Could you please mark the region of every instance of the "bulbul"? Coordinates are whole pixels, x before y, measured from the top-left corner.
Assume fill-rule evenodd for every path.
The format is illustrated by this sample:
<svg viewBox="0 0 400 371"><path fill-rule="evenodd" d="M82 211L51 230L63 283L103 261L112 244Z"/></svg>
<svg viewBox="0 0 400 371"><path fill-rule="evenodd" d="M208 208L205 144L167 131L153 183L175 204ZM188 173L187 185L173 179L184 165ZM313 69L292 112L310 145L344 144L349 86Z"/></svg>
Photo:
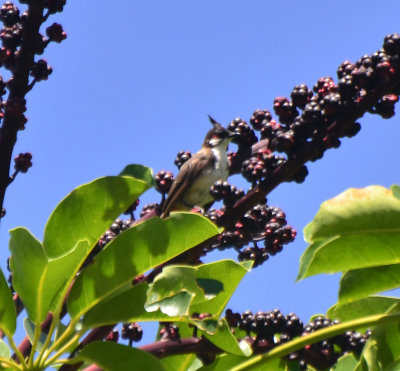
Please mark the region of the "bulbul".
<svg viewBox="0 0 400 371"><path fill-rule="evenodd" d="M206 210L210 207L214 200L210 193L210 187L218 180L226 180L229 174L227 154L226 151L231 140L235 138L237 134L230 132L209 116L211 122L213 127L207 134L200 150L182 165L178 174L172 185L167 197L162 207L161 219L168 216L169 212L174 210L179 211L191 210L195 206L200 207Z"/></svg>

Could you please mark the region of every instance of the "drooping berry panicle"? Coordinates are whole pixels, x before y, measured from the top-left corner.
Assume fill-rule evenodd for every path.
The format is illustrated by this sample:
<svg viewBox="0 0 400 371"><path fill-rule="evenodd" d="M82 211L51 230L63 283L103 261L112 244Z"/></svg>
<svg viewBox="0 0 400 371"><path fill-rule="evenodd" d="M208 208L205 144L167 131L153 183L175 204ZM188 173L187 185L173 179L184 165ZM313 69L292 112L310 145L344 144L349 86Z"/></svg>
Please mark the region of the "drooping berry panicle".
<svg viewBox="0 0 400 371"><path fill-rule="evenodd" d="M259 204L254 207L236 222L233 229L226 230L219 235L217 241L210 247L205 250L205 253L215 249L223 250L229 248L234 248L238 253L238 257L239 261L248 260L254 261L253 268L261 265L272 256L282 251L283 246L293 241L297 232L287 225L286 216L282 210L276 207L271 207L267 205L265 199L265 203ZM219 210L211 209L205 215L211 220L216 223L224 214L229 211L229 208L223 208Z"/></svg>
<svg viewBox="0 0 400 371"><path fill-rule="evenodd" d="M337 68L337 79L329 76L319 78L311 90L305 83L294 86L289 98L282 96L276 97L272 105L277 118L276 120L267 109L256 109L249 120L251 127L242 119L235 119L228 125L228 129L240 134L238 151L230 153L231 174L240 172L251 184L251 189L238 201L229 214L225 213L219 220L220 225L230 227L236 223L238 218L247 212L280 183L290 181L300 183L304 181L308 173L306 165L307 161L315 161L322 158L326 150L339 147L344 137L353 137L362 128L358 120L367 112L379 115L383 118L390 118L395 114L394 107L399 100L400 88L400 35L395 33L385 37L382 49L370 55L365 55L355 62L345 61Z"/></svg>
<svg viewBox="0 0 400 371"><path fill-rule="evenodd" d="M243 339L250 343L254 351L261 352L265 352L279 345L298 337L305 336L317 330L338 324L340 321L336 320L332 320L324 316L318 316L304 326L303 323L295 313L290 313L284 316L278 308L271 311L259 311L255 313L248 310L241 314L233 312L230 308L225 311L225 317L234 335L240 339ZM300 369L307 369L308 364L318 370L326 369L334 365L339 357L350 352L359 355L370 335L370 330L363 334L353 331L348 331L331 339L321 341L317 343L307 346L289 355L288 359L299 363Z"/></svg>

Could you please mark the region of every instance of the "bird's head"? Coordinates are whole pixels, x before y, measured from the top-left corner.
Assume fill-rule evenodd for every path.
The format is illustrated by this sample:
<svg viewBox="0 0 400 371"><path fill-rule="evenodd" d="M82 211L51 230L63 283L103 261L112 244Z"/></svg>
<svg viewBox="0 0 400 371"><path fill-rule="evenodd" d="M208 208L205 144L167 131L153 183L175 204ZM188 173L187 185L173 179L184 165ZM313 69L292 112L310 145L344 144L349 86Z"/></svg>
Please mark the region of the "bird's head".
<svg viewBox="0 0 400 371"><path fill-rule="evenodd" d="M213 126L214 127L210 130L208 132L203 143L203 147L213 148L219 146L228 146L229 142L234 139L238 135L235 133L233 133L227 130L210 116L208 116L210 121Z"/></svg>

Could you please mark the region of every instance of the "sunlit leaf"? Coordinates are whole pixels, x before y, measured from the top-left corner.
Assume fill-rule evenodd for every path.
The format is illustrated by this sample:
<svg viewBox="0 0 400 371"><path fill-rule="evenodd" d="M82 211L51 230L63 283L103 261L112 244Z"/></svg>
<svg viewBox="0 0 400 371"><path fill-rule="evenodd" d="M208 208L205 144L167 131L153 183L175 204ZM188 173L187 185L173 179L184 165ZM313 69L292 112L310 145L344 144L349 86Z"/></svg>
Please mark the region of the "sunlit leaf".
<svg viewBox="0 0 400 371"><path fill-rule="evenodd" d="M172 318L165 314L159 311L155 312L147 312L144 307L147 296L148 285L146 282L129 288L122 292L100 302L85 314L83 318L82 325L86 328L95 327L108 324L112 324L120 322L156 321L170 321L179 320L179 318Z"/></svg>
<svg viewBox="0 0 400 371"><path fill-rule="evenodd" d="M366 268L354 270L344 273L340 281L339 300L340 304L361 299L370 295L393 289L400 287L400 264L396 264L394 265L387 265L378 267Z"/></svg>
<svg viewBox="0 0 400 371"><path fill-rule="evenodd" d="M142 180L146 183L151 186L155 186L155 183L152 169L142 165L138 164L130 164L125 167L119 175L122 176L129 176Z"/></svg>
<svg viewBox="0 0 400 371"><path fill-rule="evenodd" d="M135 277L167 261L217 234L217 227L205 217L191 213L173 213L168 219L153 218L149 219L121 233L98 255L93 263L79 275L68 297L68 310L72 317L78 318L101 301L114 294Z"/></svg>
<svg viewBox="0 0 400 371"><path fill-rule="evenodd" d="M167 266L162 271L154 280L150 285L145 306L145 310L152 312L159 310L163 313L173 316L183 316L189 314L189 308L192 300L196 295L200 296L204 299L204 293L198 285L196 281L196 270L194 267L184 266Z"/></svg>
<svg viewBox="0 0 400 371"><path fill-rule="evenodd" d="M370 267L400 263L400 200L393 195L391 191L380 186L371 186L363 189L349 189L338 196L322 204L313 221L305 228L304 233L305 240L311 244L302 257L298 279L321 273L332 273Z"/></svg>
<svg viewBox="0 0 400 371"><path fill-rule="evenodd" d="M387 313L390 309L400 305L400 299L393 297L377 296L373 296L356 301L342 304L337 304L330 308L327 313L330 318L334 319L338 319L342 321L347 321L372 315Z"/></svg>
<svg viewBox="0 0 400 371"><path fill-rule="evenodd" d="M130 177L104 177L79 187L62 200L51 215L47 223L42 244L26 230L22 228L11 230L10 249L12 254L11 265L15 287L18 291L32 321L37 324L43 321L48 312L60 309L63 298L71 282L82 263L102 234L123 211L144 191L149 188L148 184Z"/></svg>

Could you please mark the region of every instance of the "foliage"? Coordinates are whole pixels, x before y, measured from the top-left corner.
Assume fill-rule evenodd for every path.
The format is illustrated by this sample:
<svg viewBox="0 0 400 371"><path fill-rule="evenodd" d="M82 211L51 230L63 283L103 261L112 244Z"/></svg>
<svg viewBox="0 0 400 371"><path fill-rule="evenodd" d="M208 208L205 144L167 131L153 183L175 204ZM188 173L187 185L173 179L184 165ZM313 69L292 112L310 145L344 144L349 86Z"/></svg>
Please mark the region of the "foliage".
<svg viewBox="0 0 400 371"><path fill-rule="evenodd" d="M343 272L338 301L326 314L343 322L315 331L277 346L262 355L251 355L256 348L247 335L238 329L234 331L222 314L231 295L251 265L245 262L240 264L227 260L195 266L169 264L151 281L142 280L133 284L135 278L218 234L218 228L203 216L191 213L174 213L165 220L156 217L137 223L119 234L87 264L83 264L108 225L138 197L153 184L125 174L117 177L105 177L79 187L59 203L47 222L43 242L38 241L27 229L18 228L11 231L10 248L12 255L10 264L13 275L13 286L20 296L28 315L24 325L32 345L30 358L26 359L12 340L16 325L16 312L12 297L3 274L0 281L1 294L0 327L9 341L11 352L4 342L0 358L4 367L44 369L62 364L66 367L93 362L108 370L118 370L130 365L130 369L161 369L175 367L210 369L285 369L291 365L290 355L314 343L339 336L347 331L368 328L374 329L361 355L347 355L338 360L334 369L346 368L350 364L356 369L363 370L374 365L384 369L392 367L400 361L400 349L397 344L400 318L399 298L373 295L399 286L395 273L398 262L397 249L400 239L400 187L394 186L389 190L379 186L348 190L323 204L313 220L304 230L305 238L310 244L302 257L299 270L299 279L322 273ZM192 339L190 327L196 329L196 340L203 341L202 350L214 354L215 361L208 366L192 355L168 357L163 363L149 353L157 354L156 350L145 346L141 350L110 342L89 343L78 353L73 352L87 331L102 326L135 321L158 321L172 323L179 329L183 346L185 331ZM48 331L44 332L42 323L50 311L52 319ZM161 348L174 341L166 337L152 345ZM68 360L61 358L64 353L72 353ZM65 303L68 314L60 321L65 312Z"/></svg>
<svg viewBox="0 0 400 371"><path fill-rule="evenodd" d="M343 138L355 136L362 126L356 121L368 112L388 119L393 116L400 89L400 35L392 34L385 37L382 49L353 63L345 61L337 69L338 83L330 77L320 78L311 91L304 83L293 88L290 99L278 96L274 101L275 120L268 110L255 110L248 123L239 117L228 124L225 137L233 137L238 150L227 155L229 173L242 175L251 185L247 193L222 180L213 184L209 192L214 199L223 203L222 208L209 210L203 215L193 212L174 212L166 218L159 218L166 196L174 181L172 172L162 170L154 176L150 168L136 164L127 165L118 176L102 177L75 189L59 203L49 218L41 242L27 228L17 227L10 231L9 281L0 271L0 368L7 370L43 370L52 366L62 371L85 370L242 370L246 369L281 370L318 369L347 370L396 370L400 364L400 298L378 294L400 287L400 186L393 186L390 190L379 186L348 190L322 204L313 221L304 229L304 238L309 244L300 261L298 280L317 274L342 273L337 303L324 315L315 315L306 326L293 312L285 316L280 311L235 313L225 307L245 274L281 251L296 235L281 209L267 205L266 195L283 182L303 183L308 173L306 162L320 160L326 151L339 146ZM26 173L32 165L32 153L20 153L14 160L14 172L10 175L10 161L18 132L25 129L26 95L37 82L47 79L53 70L44 59L35 60L51 42L60 42L67 37L60 24L55 23L46 28L47 39L38 31L52 14L63 11L66 0L20 0L28 9L22 14L13 3L7 2L1 7L0 20L5 26L1 32L0 66L12 75L6 83L0 78L0 209L7 188L19 173ZM160 329L153 343L134 348L131 343L141 340L142 330L138 322L157 321ZM212 250L236 249L239 262L224 260L203 264L200 258ZM152 187L161 193L161 203L146 206L137 220L134 215L140 196ZM19 316L24 308L27 317L22 322L27 336L18 347L14 340ZM179 168L192 157L189 152L180 151L175 162ZM121 337L129 340L129 346L118 343L119 332L113 328L122 322ZM123 213L131 215L125 222L118 218Z"/></svg>

